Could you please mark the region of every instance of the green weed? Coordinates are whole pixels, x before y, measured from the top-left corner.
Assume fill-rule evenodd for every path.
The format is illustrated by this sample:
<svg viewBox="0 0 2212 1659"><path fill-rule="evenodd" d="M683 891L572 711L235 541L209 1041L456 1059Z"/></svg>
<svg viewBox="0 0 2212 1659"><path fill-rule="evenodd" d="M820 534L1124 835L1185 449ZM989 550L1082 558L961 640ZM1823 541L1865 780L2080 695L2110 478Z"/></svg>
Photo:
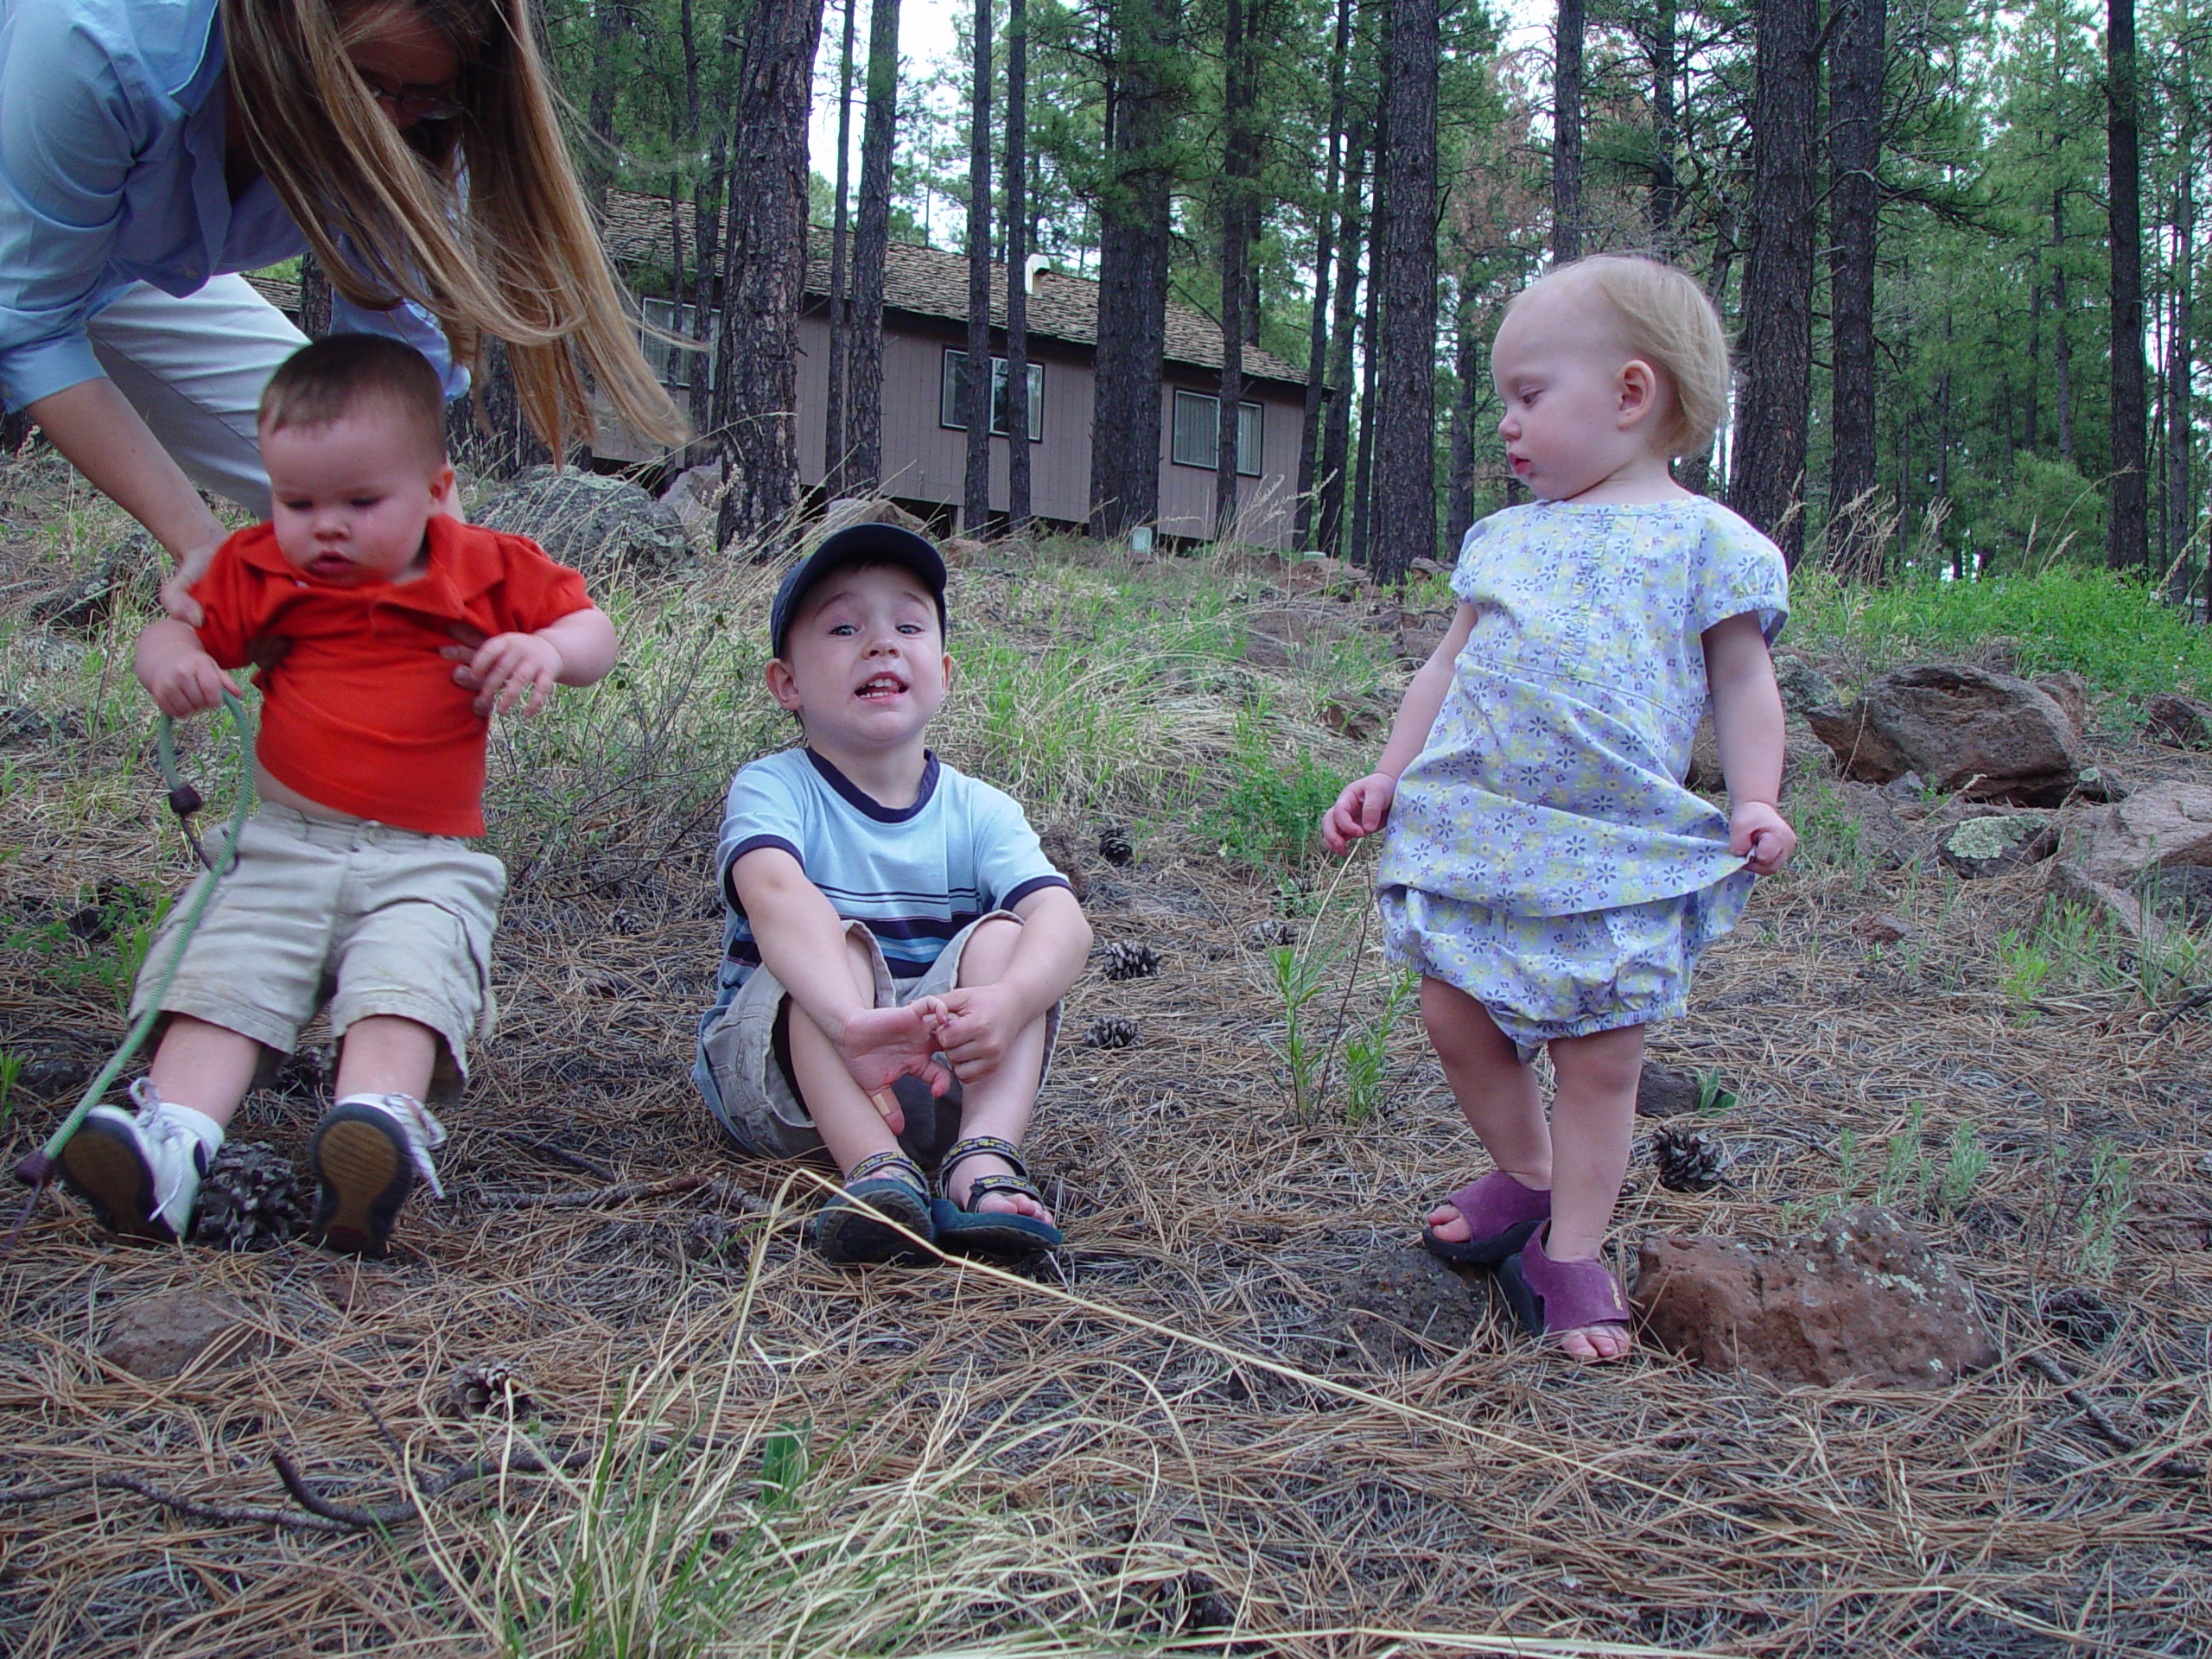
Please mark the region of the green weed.
<svg viewBox="0 0 2212 1659"><path fill-rule="evenodd" d="M1240 719L1236 748L1231 760L1232 779L1217 807L1207 818L1208 833L1217 837L1222 855L1262 869L1308 863L1319 855L1319 823L1344 787L1344 776L1303 751L1285 765L1279 743L1267 737L1255 721Z"/></svg>
<svg viewBox="0 0 2212 1659"><path fill-rule="evenodd" d="M1344 1071L1344 1115L1347 1122L1357 1125L1380 1113L1390 1040L1406 1009L1418 992L1419 977L1408 970L1391 976L1381 1007L1357 1035L1347 1035L1343 1041Z"/></svg>
<svg viewBox="0 0 2212 1659"><path fill-rule="evenodd" d="M2107 1277L2116 1264L2119 1229L2131 1202L2133 1187L2132 1161L2118 1151L2109 1138L2100 1138L2093 1146L2089 1185L2081 1208L2082 1264L2093 1276Z"/></svg>
<svg viewBox="0 0 2212 1659"><path fill-rule="evenodd" d="M1878 1202L1885 1206L1894 1206L1909 1195L1916 1201L1924 1197L1930 1173L1921 1143L1925 1117L1925 1104L1916 1101L1909 1103L1904 1125L1888 1138L1886 1160L1877 1188Z"/></svg>
<svg viewBox="0 0 2212 1659"><path fill-rule="evenodd" d="M4 1135L11 1126L14 1112L14 1090L25 1063L23 1055L10 1051L0 1051L0 1135Z"/></svg>
<svg viewBox="0 0 2212 1659"><path fill-rule="evenodd" d="M1989 1168L1990 1157L1972 1122L1962 1120L1955 1128L1949 1141L1944 1167L1935 1185L1937 1205L1944 1213L1955 1215L1963 1209Z"/></svg>
<svg viewBox="0 0 2212 1659"><path fill-rule="evenodd" d="M1306 1012L1325 986L1335 953L1314 954L1294 945L1281 945L1268 952L1276 992L1284 1010L1284 1033L1281 1049L1292 1094L1294 1111L1301 1122L1310 1118L1317 1105L1317 1083L1327 1046L1318 1039Z"/></svg>
<svg viewBox="0 0 2212 1659"><path fill-rule="evenodd" d="M2000 989L2024 1018L2031 1013L2032 1006L2050 976L2053 965L2050 955L2033 937L2019 929L2008 929L2001 935L1997 946Z"/></svg>

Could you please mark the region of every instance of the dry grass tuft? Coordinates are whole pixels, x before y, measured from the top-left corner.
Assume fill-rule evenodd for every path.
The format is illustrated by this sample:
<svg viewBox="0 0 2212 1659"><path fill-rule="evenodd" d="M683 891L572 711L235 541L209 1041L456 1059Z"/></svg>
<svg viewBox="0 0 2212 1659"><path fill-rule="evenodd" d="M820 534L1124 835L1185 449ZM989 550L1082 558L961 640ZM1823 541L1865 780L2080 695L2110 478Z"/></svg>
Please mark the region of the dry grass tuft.
<svg viewBox="0 0 2212 1659"><path fill-rule="evenodd" d="M2107 941L2069 948L2031 874L1963 886L1931 868L1884 868L1838 791L1802 801L1810 855L1709 958L1693 1016L1658 1033L1656 1058L1719 1074L1739 1098L1697 1126L1730 1149L1720 1186L1674 1194L1639 1163L1618 1229L1784 1236L1841 1205L1887 1196L1961 1263L2006 1351L1999 1368L1945 1391L1783 1389L1644 1356L1612 1372L1575 1370L1507 1333L1475 1288L1427 1270L1410 1247L1417 1213L1478 1159L1410 1020L1389 1040L1377 1116L1345 1122L1342 1065L1306 1119L1291 1110L1272 949L1340 950L1313 1006L1321 1033L1372 1016L1382 976L1357 931L1357 874L1328 900L1325 870L1224 859L1214 820L1255 743L1349 766L1365 749L1318 722L1338 683L1398 679L1371 604L1268 592L1268 575L1211 564L1077 565L1050 556L1034 569L964 570L954 597L962 679L941 747L1029 791L1038 822L1129 830L1136 861L1086 868L1099 934L1156 950L1160 975L1078 984L1069 1018L1133 1020L1133 1047L1062 1047L1032 1149L1072 1248L1035 1282L969 1266L840 1274L802 1248L818 1175L732 1159L715 1144L683 1074L718 937L705 875L713 805L734 759L781 735L756 691L763 573L620 596L629 678L501 739L499 843L519 874L498 946L504 1031L485 1052L442 1167L452 1198L413 1205L392 1263L116 1249L50 1197L1 1271L0 1646L22 1655L997 1653L2183 1655L2211 1652L2207 1116L2212 1025ZM0 702L80 719L73 735L5 750L0 1049L30 1061L5 1108L17 1156L120 1032L113 954L97 918L181 877L111 632L86 646L0 620ZM97 1356L120 1304L187 1287L235 1298L251 1337L168 1382L139 1380ZM0 578L10 607L52 585L77 546L17 516ZM252 1100L238 1132L297 1154L321 1106L315 1077ZM1242 618L1256 605L1312 617L1287 669L1253 667ZM456 1413L450 1380L468 1366L506 1366L530 1402L517 1414ZM2121 1155L2132 1175L2101 1267L2085 1247ZM1883 912L1912 929L1898 944L1863 944L1856 924ZM2204 763L2142 750L2118 756L2129 777ZM1989 1160L1971 1183L1944 1185L1967 1140ZM2022 950L2052 962L2028 988Z"/></svg>

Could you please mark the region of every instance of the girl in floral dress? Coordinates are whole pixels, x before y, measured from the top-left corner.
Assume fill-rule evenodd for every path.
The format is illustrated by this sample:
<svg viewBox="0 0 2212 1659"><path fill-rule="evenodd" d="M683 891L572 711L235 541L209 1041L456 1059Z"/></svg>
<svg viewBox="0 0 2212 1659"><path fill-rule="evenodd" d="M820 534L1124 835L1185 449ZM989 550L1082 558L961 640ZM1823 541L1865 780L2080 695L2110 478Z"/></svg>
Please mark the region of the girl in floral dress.
<svg viewBox="0 0 2212 1659"><path fill-rule="evenodd" d="M1627 1305L1599 1253L1626 1169L1646 1024L1684 1013L1689 975L1701 950L1735 925L1755 876L1779 869L1796 842L1779 810L1783 719L1769 649L1787 613L1786 569L1776 546L1740 517L1675 483L1670 461L1707 447L1726 407L1729 358L1719 317L1690 277L1654 260L1602 256L1554 270L1510 303L1491 353L1509 462L1537 500L1492 514L1469 531L1452 580L1459 606L1446 636L1412 682L1376 771L1346 785L1321 824L1332 852L1385 828L1377 897L1392 957L1421 974L1422 1018L1457 1100L1495 1166L1430 1213L1423 1243L1446 1261L1493 1266L1523 1324L1578 1361L1616 1361L1630 1349ZM1681 784L1708 696L1732 809L1726 817ZM1549 1050L1557 1084L1548 1123L1531 1062Z"/></svg>

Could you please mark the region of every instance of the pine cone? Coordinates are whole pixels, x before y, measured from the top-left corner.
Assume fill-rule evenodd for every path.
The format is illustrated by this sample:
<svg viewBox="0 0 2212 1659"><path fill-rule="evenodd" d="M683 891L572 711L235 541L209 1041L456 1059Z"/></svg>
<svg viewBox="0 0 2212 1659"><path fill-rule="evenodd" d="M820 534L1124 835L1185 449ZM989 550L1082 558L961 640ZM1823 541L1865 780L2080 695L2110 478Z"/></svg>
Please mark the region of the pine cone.
<svg viewBox="0 0 2212 1659"><path fill-rule="evenodd" d="M463 1415L478 1415L495 1412L510 1416L524 1415L534 1409L535 1402L518 1373L511 1367L497 1362L481 1362L458 1366L448 1382L448 1404Z"/></svg>
<svg viewBox="0 0 2212 1659"><path fill-rule="evenodd" d="M1085 1038L1087 1046L1096 1048L1124 1048L1134 1045L1138 1040L1138 1030L1135 1020L1119 1017L1105 1017L1092 1020Z"/></svg>
<svg viewBox="0 0 2212 1659"><path fill-rule="evenodd" d="M1104 946L1104 974L1109 981L1122 981L1158 975L1160 960L1159 953L1147 944L1117 940Z"/></svg>
<svg viewBox="0 0 2212 1659"><path fill-rule="evenodd" d="M1653 1143L1653 1157L1660 1185L1673 1191L1693 1192L1706 1191L1717 1185L1726 1158L1724 1147L1717 1138L1701 1130L1669 1128L1662 1130Z"/></svg>
<svg viewBox="0 0 2212 1659"><path fill-rule="evenodd" d="M189 1241L209 1248L257 1252L277 1249L302 1235L308 1229L308 1215L290 1160L264 1144L231 1141L216 1155L200 1187Z"/></svg>
<svg viewBox="0 0 2212 1659"><path fill-rule="evenodd" d="M1116 867L1126 867L1134 861L1134 847L1128 830L1119 826L1110 826L1101 830L1098 840L1098 850L1101 857Z"/></svg>
<svg viewBox="0 0 2212 1659"><path fill-rule="evenodd" d="M1299 932L1295 923L1285 918L1270 918L1255 924L1248 930L1247 938L1253 947L1261 950L1268 950L1287 946L1295 946L1299 942Z"/></svg>

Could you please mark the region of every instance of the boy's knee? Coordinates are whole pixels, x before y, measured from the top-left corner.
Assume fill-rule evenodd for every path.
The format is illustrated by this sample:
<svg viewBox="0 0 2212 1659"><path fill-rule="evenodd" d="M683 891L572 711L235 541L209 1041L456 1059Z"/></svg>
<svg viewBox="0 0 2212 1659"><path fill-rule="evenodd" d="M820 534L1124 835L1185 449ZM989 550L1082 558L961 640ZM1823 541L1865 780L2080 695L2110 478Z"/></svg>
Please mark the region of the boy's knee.
<svg viewBox="0 0 2212 1659"><path fill-rule="evenodd" d="M962 950L957 976L959 984L971 985L1001 978L1011 963L1021 933L1021 922L1010 915L986 918L976 924Z"/></svg>

